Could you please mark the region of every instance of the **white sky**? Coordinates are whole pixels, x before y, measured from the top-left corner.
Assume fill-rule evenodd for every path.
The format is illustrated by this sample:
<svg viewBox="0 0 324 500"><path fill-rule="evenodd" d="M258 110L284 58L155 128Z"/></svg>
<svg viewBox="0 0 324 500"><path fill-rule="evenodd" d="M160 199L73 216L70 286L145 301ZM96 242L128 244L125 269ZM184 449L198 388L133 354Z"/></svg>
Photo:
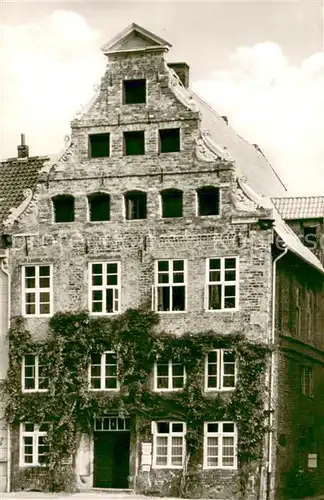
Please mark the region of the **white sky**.
<svg viewBox="0 0 324 500"><path fill-rule="evenodd" d="M255 2L235 1L217 2L105 2L76 1L72 2L48 2L10 1L3 0L0 7L1 23L0 53L1 57L0 89L1 111L0 158L16 156L16 147L20 139L20 134L25 132L31 155L56 153L64 146L64 135L69 134L69 124L79 107L93 95L93 84L99 83L105 68L105 59L99 48L133 21L171 42L173 46L168 56L169 61L186 61L190 66L192 87L215 107L220 114L228 116L231 125L245 138L252 143L257 143L271 162L293 195L324 194L324 98L323 3L319 0Z"/></svg>

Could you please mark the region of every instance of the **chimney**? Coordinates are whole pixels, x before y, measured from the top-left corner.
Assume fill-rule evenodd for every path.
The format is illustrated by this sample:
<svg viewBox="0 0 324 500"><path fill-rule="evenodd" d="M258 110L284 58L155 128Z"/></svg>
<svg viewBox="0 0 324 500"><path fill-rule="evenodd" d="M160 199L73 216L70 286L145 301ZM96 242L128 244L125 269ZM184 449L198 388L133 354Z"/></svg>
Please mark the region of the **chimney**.
<svg viewBox="0 0 324 500"><path fill-rule="evenodd" d="M184 87L187 88L189 87L189 68L188 64L183 62L178 62L180 63L168 63L168 67L169 67L175 71L175 72L178 76Z"/></svg>
<svg viewBox="0 0 324 500"><path fill-rule="evenodd" d="M21 134L21 144L17 146L18 154L18 159L27 158L28 158L29 154L29 145L28 147L25 143L25 134Z"/></svg>
<svg viewBox="0 0 324 500"><path fill-rule="evenodd" d="M228 117L223 115L223 116L220 117L226 122L224 123L228 124Z"/></svg>

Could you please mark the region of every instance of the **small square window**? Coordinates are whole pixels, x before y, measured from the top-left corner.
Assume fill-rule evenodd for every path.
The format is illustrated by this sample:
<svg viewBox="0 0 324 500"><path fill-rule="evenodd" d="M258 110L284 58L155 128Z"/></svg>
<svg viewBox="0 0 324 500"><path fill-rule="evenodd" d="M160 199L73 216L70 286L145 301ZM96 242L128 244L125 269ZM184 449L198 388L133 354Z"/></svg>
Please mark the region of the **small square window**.
<svg viewBox="0 0 324 500"><path fill-rule="evenodd" d="M129 104L146 103L146 79L139 79L137 80L124 80L123 85L123 100L124 104Z"/></svg>
<svg viewBox="0 0 324 500"><path fill-rule="evenodd" d="M144 131L132 131L130 132L124 132L124 155L141 155L145 154L145 144Z"/></svg>
<svg viewBox="0 0 324 500"><path fill-rule="evenodd" d="M89 144L90 152L89 156L92 158L109 157L110 153L110 133L102 133L100 134L95 134L89 135Z"/></svg>
<svg viewBox="0 0 324 500"><path fill-rule="evenodd" d="M162 153L175 152L179 152L180 150L180 129L178 128L174 128L172 129L163 129L159 130L160 146L160 152Z"/></svg>

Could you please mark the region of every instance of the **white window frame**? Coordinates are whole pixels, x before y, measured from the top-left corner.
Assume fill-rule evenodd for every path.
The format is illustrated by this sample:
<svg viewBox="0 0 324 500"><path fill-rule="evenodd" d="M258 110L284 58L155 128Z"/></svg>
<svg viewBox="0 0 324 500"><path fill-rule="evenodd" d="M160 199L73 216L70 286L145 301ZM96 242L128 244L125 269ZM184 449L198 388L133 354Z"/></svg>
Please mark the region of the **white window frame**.
<svg viewBox="0 0 324 500"><path fill-rule="evenodd" d="M212 349L205 354L205 392L226 391L233 391L235 388L237 380L237 360L235 355L234 374L234 386L228 387L224 386L224 353L229 351L234 352L232 349ZM208 387L208 354L211 352L216 352L217 356L217 387Z"/></svg>
<svg viewBox="0 0 324 500"><path fill-rule="evenodd" d="M151 431L153 435L153 451L152 449L153 458L152 467L155 469L181 469L183 468L186 455L186 423L182 421L176 421L161 420L157 421L152 421L151 426ZM182 437L182 465L176 465L172 464L172 437ZM160 465L156 463L157 459L157 439L160 437L167 437L167 464ZM169 433L157 433L157 424L162 422L169 423L170 428ZM183 432L173 432L171 429L173 428L173 424L183 424Z"/></svg>
<svg viewBox="0 0 324 500"><path fill-rule="evenodd" d="M34 424L34 431L25 431L23 427L27 424L32 424L32 422L22 422L20 425L19 442L20 446L19 461L19 467L43 467L47 465L39 463L39 437L47 436L48 431L39 431L41 424ZM33 460L32 458L32 463L25 462L25 442L24 437L32 437L32 454ZM44 422L44 424L48 424L48 422Z"/></svg>
<svg viewBox="0 0 324 500"><path fill-rule="evenodd" d="M88 383L89 391L93 391L96 392L100 391L111 392L115 392L120 390L120 383L118 377L118 359L117 355L115 351L105 351L99 355L101 356L100 360L100 388L91 388L91 379L94 377L91 377L91 367L92 366L91 360L88 367ZM116 379L116 388L105 388L105 381L106 375L105 371L106 363L106 354L116 354L116 377L110 377Z"/></svg>
<svg viewBox="0 0 324 500"><path fill-rule="evenodd" d="M222 469L233 470L237 469L237 443L238 439L237 426L235 422L231 422L227 421L221 422L207 421L209 422L204 422L204 435L203 458L203 469ZM223 465L223 437L233 437L234 439L233 445L234 449L233 461L233 465ZM218 466L208 465L208 437L218 437ZM234 424L234 431L230 433L223 432L223 424ZM217 424L219 431L217 432L208 432L208 424Z"/></svg>
<svg viewBox="0 0 324 500"><path fill-rule="evenodd" d="M21 380L22 392L47 392L49 388L39 388L39 368L40 366L45 366L45 362L43 365L39 363L39 356L35 354L31 353L22 356ZM32 389L26 388L25 383L26 379L25 374L25 367L26 365L25 358L27 355L30 356L34 356L35 360L34 369L34 377L26 377L29 378L33 378L35 382L35 388ZM32 365L28 365L26 366L30 366Z"/></svg>
<svg viewBox="0 0 324 500"><path fill-rule="evenodd" d="M205 311L208 312L218 313L221 312L231 312L239 310L239 256L223 256L221 257L210 257L206 259L205 298ZM209 309L209 285L221 285L222 292L221 301L221 309ZM225 286L235 286L236 290L235 299L236 306L233 308L224 308L225 300ZM236 280L226 281L225 279L225 259L235 259L235 264ZM210 261L220 259L220 281L209 281ZM233 270L232 268L229 270Z"/></svg>
<svg viewBox="0 0 324 500"><path fill-rule="evenodd" d="M164 259L162 258L155 261L154 279L153 294L153 309L159 314L176 314L187 313L188 280L187 279L187 260L182 258L172 259ZM182 286L185 289L184 294L184 310L176 310L162 311L158 310L158 288L167 287L171 288L170 299L170 304L172 307L172 287ZM183 266L183 271L177 271L183 273L184 277L184 281L181 283L173 283L173 261L182 261L184 265ZM158 283L158 277L159 273L158 268L158 263L164 261L169 263L169 272L163 272L169 275L169 283ZM171 269L170 267L171 262Z"/></svg>
<svg viewBox="0 0 324 500"><path fill-rule="evenodd" d="M53 265L48 263L35 263L31 264L23 264L22 267L22 315L25 317L48 317L52 316L53 312ZM49 267L49 274L50 286L47 288L43 288L39 286L40 274L39 275L40 267ZM30 314L26 313L26 293L35 293L35 314ZM26 268L30 268L35 267L35 287L31 288L26 288ZM49 293L49 313L40 313L40 293Z"/></svg>
<svg viewBox="0 0 324 500"><path fill-rule="evenodd" d="M167 375L168 383L168 387L166 388L158 388L158 377L157 366L161 360L160 361L159 359L155 361L154 366L154 391L159 392L181 391L185 387L186 381L186 371L185 367L183 363L177 362L171 359L168 360L168 377ZM174 388L173 385L173 365L181 365L183 368L183 386L178 388ZM181 378L178 376L174 376L179 378Z"/></svg>
<svg viewBox="0 0 324 500"><path fill-rule="evenodd" d="M121 268L120 261L97 261L93 262L89 262L88 267L88 287L88 306L90 315L101 316L114 315L120 313L121 293ZM103 311L101 312L92 311L92 292L97 290L102 292L102 297ZM106 272L108 264L117 264L117 285L107 285L107 272ZM92 275L93 277L92 268L95 265L103 265L102 278L102 285L92 285ZM113 312L106 312L106 289L113 289Z"/></svg>

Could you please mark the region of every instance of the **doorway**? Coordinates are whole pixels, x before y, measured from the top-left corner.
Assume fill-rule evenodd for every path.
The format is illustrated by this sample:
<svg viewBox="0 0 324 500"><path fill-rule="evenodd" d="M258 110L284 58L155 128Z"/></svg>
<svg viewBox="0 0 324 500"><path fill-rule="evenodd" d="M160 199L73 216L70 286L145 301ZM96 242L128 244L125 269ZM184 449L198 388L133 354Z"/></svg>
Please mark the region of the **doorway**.
<svg viewBox="0 0 324 500"><path fill-rule="evenodd" d="M129 463L130 455L130 442L129 419L121 419L117 417L104 417L95 420L94 439L94 487L107 488L128 488Z"/></svg>

